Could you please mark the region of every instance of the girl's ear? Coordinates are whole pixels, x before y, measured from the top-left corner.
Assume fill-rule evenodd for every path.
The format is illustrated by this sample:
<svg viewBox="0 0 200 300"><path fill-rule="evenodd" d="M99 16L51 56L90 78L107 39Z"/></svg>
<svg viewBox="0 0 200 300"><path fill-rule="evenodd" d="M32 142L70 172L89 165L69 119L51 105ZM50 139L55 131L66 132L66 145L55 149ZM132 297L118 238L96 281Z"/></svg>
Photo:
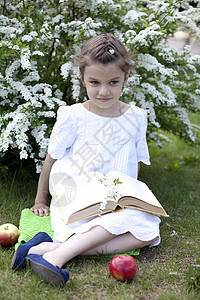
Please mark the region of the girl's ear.
<svg viewBox="0 0 200 300"><path fill-rule="evenodd" d="M81 74L80 73L80 78L83 85L84 86L85 86L84 79L83 75Z"/></svg>
<svg viewBox="0 0 200 300"><path fill-rule="evenodd" d="M128 71L125 75L124 84L123 84L124 86L127 82L130 74L130 71Z"/></svg>

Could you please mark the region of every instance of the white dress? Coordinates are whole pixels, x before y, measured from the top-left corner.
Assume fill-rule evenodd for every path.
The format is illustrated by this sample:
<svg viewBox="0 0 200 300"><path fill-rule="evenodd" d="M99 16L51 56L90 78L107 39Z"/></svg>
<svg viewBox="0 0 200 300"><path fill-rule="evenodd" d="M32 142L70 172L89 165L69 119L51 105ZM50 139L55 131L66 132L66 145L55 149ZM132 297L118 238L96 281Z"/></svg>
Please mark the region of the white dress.
<svg viewBox="0 0 200 300"><path fill-rule="evenodd" d="M134 178L137 178L138 170L138 161L150 165L149 154L146 140L147 116L145 111L131 104L127 111L119 117L112 118L99 116L89 111L80 103L70 106L63 106L58 109L57 120L54 126L51 134L48 152L52 158L56 160L51 170L50 177L55 174L62 173L72 176L83 174L88 177L87 172L100 172L104 174L112 170L124 173ZM68 238L75 233L82 233L97 225L101 226L111 233L117 235L129 232L133 234L138 240L147 241L159 237L151 246L160 244L160 239L159 228L160 220L158 217L142 211L127 208L117 213L109 213L101 216L91 218L73 223L69 225L65 225L61 212L59 207L51 206L51 221L54 232L54 241L64 242Z"/></svg>

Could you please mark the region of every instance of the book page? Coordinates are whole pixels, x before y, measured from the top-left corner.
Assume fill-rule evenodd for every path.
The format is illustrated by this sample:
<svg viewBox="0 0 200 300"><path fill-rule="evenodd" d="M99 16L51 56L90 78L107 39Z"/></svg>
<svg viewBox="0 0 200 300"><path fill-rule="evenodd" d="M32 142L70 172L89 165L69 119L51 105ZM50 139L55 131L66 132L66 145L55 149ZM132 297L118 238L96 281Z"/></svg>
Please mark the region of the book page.
<svg viewBox="0 0 200 300"><path fill-rule="evenodd" d="M54 202L54 203L50 205L56 205L60 207L65 222L73 212L80 210L88 206L104 201L105 196L105 192L104 188L99 179L104 176L97 172L95 173L87 173L91 176L85 176L85 174L78 176L72 178L65 174L60 173L58 174L53 174L50 179L49 184L50 182L50 192Z"/></svg>
<svg viewBox="0 0 200 300"><path fill-rule="evenodd" d="M148 203L156 206L161 207L161 205L154 195L151 191L146 184L127 175L123 173L115 171L111 171L106 174L111 180L113 180L119 177L119 181L123 184L119 184L119 188L122 195L123 196L131 196L142 200Z"/></svg>
<svg viewBox="0 0 200 300"><path fill-rule="evenodd" d="M90 173L84 174L74 177L70 177L64 173L54 174L50 175L50 192L52 196L51 206L55 206L59 207L66 225L70 216L74 213L89 207L89 211L92 211L92 215L104 212L104 209L108 209L108 204L112 211L116 205L111 204L110 201L118 202L116 201L122 197L128 196L143 200L146 203L162 208L161 205L146 184L123 173L115 171L110 171L104 177L100 172ZM136 200L135 205L144 209L144 205L140 206ZM96 211L91 205L98 204ZM127 200L123 199L123 205L126 205Z"/></svg>

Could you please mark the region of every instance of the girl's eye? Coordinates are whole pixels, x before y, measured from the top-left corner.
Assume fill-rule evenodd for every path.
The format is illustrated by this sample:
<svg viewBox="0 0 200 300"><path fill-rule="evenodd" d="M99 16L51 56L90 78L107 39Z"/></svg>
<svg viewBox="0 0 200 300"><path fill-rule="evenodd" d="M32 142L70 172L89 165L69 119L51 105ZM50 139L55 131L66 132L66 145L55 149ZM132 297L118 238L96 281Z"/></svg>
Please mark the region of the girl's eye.
<svg viewBox="0 0 200 300"><path fill-rule="evenodd" d="M117 81L111 81L110 83L111 85L115 85L119 82Z"/></svg>
<svg viewBox="0 0 200 300"><path fill-rule="evenodd" d="M93 85L98 85L98 81L91 81L89 82Z"/></svg>

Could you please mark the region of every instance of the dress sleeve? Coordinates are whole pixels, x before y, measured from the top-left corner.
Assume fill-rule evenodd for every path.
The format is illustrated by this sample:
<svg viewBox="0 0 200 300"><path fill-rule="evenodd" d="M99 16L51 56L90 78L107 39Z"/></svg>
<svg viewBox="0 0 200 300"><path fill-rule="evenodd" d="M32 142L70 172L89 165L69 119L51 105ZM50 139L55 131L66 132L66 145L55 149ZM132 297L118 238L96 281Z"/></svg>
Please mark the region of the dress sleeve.
<svg viewBox="0 0 200 300"><path fill-rule="evenodd" d="M139 162L141 161L147 165L150 165L150 160L148 147L146 139L147 123L147 115L146 111L142 109L142 114L141 121L139 125L137 137L136 144L137 158L137 162Z"/></svg>
<svg viewBox="0 0 200 300"><path fill-rule="evenodd" d="M57 115L57 119L52 131L50 138L48 150L48 154L54 159L58 159L62 158L67 148L71 147L76 137L76 128L75 121L72 115L72 107L70 106L60 106L58 110Z"/></svg>

